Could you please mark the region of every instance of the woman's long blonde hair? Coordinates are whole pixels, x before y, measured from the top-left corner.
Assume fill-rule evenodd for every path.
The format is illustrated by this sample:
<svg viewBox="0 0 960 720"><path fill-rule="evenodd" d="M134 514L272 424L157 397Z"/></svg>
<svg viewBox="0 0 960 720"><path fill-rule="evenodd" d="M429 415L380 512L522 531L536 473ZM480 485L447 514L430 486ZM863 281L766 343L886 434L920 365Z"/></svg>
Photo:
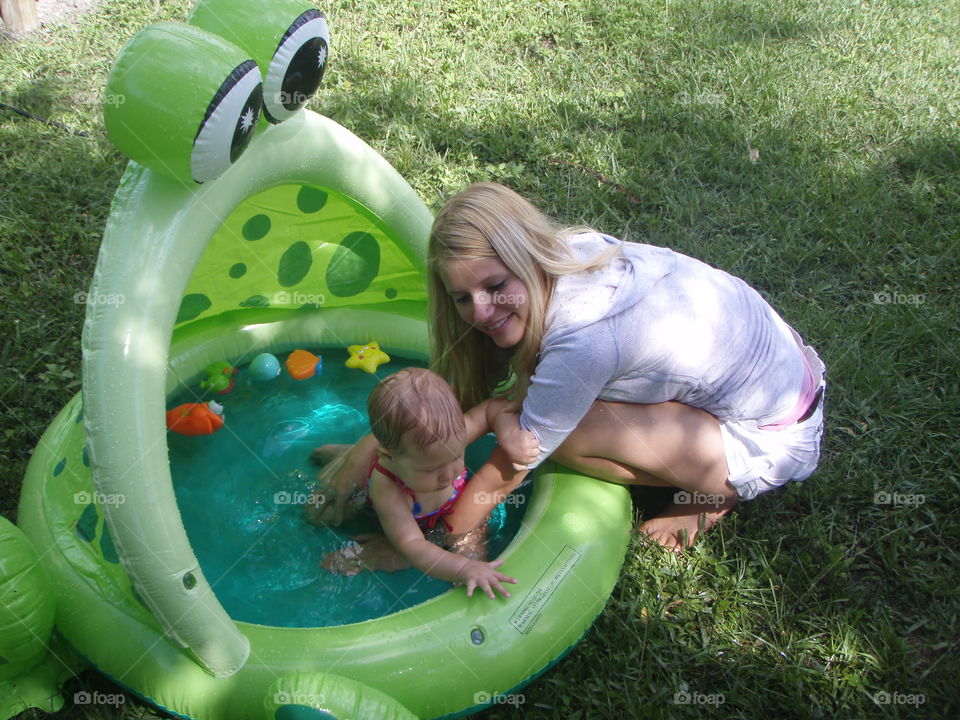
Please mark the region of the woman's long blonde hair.
<svg viewBox="0 0 960 720"><path fill-rule="evenodd" d="M435 219L430 238L428 257L428 283L433 369L452 385L462 406L467 409L489 397L497 383L506 379L511 367L517 380L507 391L507 396L519 404L525 396L538 361L549 303L558 276L605 266L621 251L618 245L585 262L574 259L564 238L580 232L590 232L587 228L560 229L528 201L514 191L495 183L481 183L467 187L448 201ZM525 333L515 349L505 350L497 347L493 340L461 319L440 275L444 262L471 259L497 258L523 282L527 289L529 313Z"/></svg>

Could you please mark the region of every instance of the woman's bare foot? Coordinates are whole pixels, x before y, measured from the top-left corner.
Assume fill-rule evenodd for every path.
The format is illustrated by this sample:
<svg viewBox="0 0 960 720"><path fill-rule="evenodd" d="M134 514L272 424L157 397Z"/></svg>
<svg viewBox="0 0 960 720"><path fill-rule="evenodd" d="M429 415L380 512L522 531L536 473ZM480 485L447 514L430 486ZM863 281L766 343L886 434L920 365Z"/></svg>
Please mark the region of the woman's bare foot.
<svg viewBox="0 0 960 720"><path fill-rule="evenodd" d="M364 571L382 570L388 572L393 572L411 567L410 563L391 545L385 536L377 534L363 534L355 537L353 542L342 548L325 555L321 563L322 567L331 572L348 576L352 576Z"/></svg>
<svg viewBox="0 0 960 720"><path fill-rule="evenodd" d="M648 539L676 552L692 546L700 534L708 530L739 502L739 498L723 499L718 497L716 502L674 502L658 515L638 526L635 530L646 535ZM676 495L693 499L690 493L681 492Z"/></svg>

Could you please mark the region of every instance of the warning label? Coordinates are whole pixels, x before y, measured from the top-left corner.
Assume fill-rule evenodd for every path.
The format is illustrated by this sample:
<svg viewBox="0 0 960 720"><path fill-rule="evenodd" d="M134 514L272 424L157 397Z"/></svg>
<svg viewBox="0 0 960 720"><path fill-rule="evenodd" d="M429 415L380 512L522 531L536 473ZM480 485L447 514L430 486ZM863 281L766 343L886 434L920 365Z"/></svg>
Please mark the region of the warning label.
<svg viewBox="0 0 960 720"><path fill-rule="evenodd" d="M510 618L510 623L522 634L527 634L538 620L544 607L554 592L581 557L580 553L570 546L565 546L551 563L524 599L520 606Z"/></svg>

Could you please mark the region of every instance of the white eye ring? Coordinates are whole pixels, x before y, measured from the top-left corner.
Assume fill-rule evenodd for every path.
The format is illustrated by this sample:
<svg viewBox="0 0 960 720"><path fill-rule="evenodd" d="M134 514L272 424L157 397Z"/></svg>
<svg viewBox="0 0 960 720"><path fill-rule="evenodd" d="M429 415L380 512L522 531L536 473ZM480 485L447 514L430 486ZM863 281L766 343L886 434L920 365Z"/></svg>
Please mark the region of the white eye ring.
<svg viewBox="0 0 960 720"><path fill-rule="evenodd" d="M196 182L201 183L214 179L231 166L246 148L255 131L262 105L262 86L260 73L255 61L249 60L236 67L221 86L208 107L194 142L191 157L191 173Z"/></svg>
<svg viewBox="0 0 960 720"><path fill-rule="evenodd" d="M329 29L325 16L315 8L301 14L287 30L272 58L264 82L264 114L271 123L278 123L290 118L306 104L316 91L325 71L329 49ZM298 54L307 53L307 58L314 63L303 87L285 88L284 84Z"/></svg>

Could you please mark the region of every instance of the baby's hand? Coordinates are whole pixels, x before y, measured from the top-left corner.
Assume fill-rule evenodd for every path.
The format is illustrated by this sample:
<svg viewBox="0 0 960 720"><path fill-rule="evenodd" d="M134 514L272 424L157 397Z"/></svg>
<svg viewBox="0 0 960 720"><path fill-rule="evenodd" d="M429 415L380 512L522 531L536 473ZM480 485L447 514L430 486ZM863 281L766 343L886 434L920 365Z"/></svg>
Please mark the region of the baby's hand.
<svg viewBox="0 0 960 720"><path fill-rule="evenodd" d="M503 587L502 583L517 583L516 579L499 572L495 569L503 564L503 559L499 558L491 562L485 562L473 560L468 560L459 573L460 583L466 586L467 595L472 597L473 588L480 588L491 600L496 597L494 590L498 591L505 597L510 597L510 593Z"/></svg>

